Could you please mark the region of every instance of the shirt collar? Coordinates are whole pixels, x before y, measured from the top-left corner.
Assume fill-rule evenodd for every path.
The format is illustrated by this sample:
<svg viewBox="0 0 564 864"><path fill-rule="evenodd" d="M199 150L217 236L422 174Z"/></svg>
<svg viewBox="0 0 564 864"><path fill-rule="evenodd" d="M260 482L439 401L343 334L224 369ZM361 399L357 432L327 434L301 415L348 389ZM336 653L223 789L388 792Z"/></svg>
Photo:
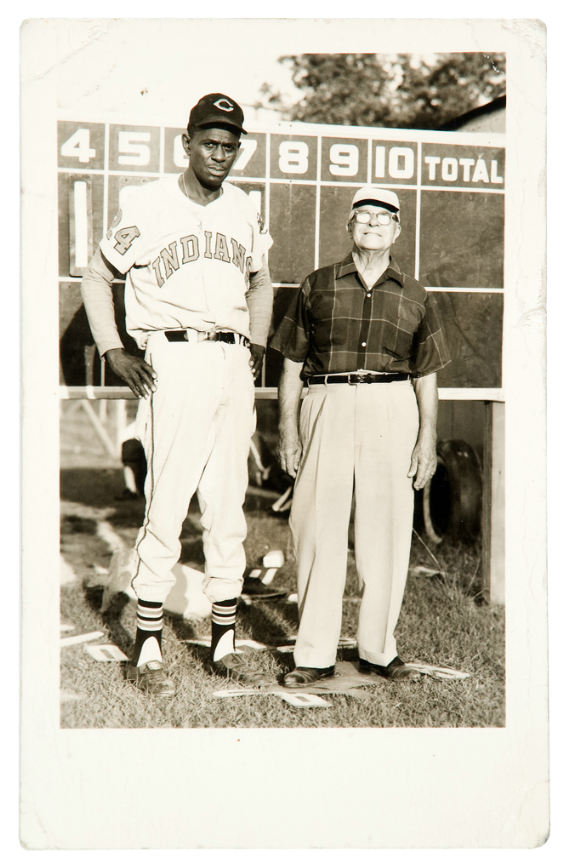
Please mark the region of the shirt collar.
<svg viewBox="0 0 564 864"><path fill-rule="evenodd" d="M345 258L337 265L336 272L336 279L341 278L352 273L356 273L357 269L352 256L352 249ZM393 279L403 288L403 275L397 266L393 258L391 256L389 266L382 275L381 279L385 277Z"/></svg>

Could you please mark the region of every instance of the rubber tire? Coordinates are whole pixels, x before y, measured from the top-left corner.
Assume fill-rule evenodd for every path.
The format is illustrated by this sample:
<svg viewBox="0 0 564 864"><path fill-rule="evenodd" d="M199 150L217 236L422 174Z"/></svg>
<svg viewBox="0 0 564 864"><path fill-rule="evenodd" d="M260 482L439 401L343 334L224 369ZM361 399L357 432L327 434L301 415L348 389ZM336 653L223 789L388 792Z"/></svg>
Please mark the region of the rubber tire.
<svg viewBox="0 0 564 864"><path fill-rule="evenodd" d="M426 486L423 492L423 516L425 532L431 542L438 544L446 537L454 541L471 542L479 535L481 526L482 490L481 468L476 453L470 445L461 440L438 441L437 450L437 469L433 478Z"/></svg>

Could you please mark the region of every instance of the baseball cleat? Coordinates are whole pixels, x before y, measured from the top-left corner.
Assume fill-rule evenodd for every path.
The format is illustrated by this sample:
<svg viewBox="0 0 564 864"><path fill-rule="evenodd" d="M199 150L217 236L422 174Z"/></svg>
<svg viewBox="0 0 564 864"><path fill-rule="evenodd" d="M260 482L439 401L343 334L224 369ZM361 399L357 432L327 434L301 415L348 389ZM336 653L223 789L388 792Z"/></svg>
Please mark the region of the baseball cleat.
<svg viewBox="0 0 564 864"><path fill-rule="evenodd" d="M265 673L260 671L248 669L245 660L238 653L230 653L225 655L216 661L209 661L206 667L207 671L209 672L243 684L258 685L267 683L271 683L269 676Z"/></svg>
<svg viewBox="0 0 564 864"><path fill-rule="evenodd" d="M146 694L161 697L171 697L175 695L175 687L173 683L166 675L161 661L153 660L139 666L129 664L126 668L126 679Z"/></svg>

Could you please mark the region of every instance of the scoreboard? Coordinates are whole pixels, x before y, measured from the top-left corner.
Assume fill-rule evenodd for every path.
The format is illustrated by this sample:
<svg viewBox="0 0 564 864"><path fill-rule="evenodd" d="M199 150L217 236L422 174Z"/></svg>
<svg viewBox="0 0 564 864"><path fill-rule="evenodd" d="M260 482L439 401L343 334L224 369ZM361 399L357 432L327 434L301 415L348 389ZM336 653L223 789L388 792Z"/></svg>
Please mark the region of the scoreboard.
<svg viewBox="0 0 564 864"><path fill-rule="evenodd" d="M401 201L402 232L392 252L400 267L427 286L442 318L451 350L452 363L439 373L439 387L489 389L502 387L502 346L504 266L505 154L503 135L494 135L294 124L281 124L242 136L240 153L228 179L251 194L274 240L268 259L275 290L274 327L303 278L314 269L342 259L351 247L345 227L353 192L361 185L371 183L395 189ZM187 163L181 140L183 127L63 120L58 123L59 268L61 385L122 385L97 356L80 296L80 279L92 253L119 206L123 188L183 171ZM260 386L277 386L281 360L277 353L269 350ZM125 332L122 282L113 286L119 330L128 350L137 350Z"/></svg>

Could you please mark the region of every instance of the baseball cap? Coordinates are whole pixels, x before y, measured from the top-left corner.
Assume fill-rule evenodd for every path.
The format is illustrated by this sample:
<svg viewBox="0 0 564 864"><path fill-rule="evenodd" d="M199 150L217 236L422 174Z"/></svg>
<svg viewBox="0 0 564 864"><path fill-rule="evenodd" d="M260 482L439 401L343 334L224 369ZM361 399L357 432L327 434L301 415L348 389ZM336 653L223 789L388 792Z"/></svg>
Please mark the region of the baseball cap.
<svg viewBox="0 0 564 864"><path fill-rule="evenodd" d="M232 99L224 94L218 93L204 95L191 110L188 123L188 127L200 128L206 126L212 126L218 124L231 126L240 133L247 134L243 127L244 115L240 106Z"/></svg>
<svg viewBox="0 0 564 864"><path fill-rule="evenodd" d="M366 185L357 190L352 199L351 210L366 203L378 205L392 212L399 212L400 208L399 198L394 191L369 185Z"/></svg>

